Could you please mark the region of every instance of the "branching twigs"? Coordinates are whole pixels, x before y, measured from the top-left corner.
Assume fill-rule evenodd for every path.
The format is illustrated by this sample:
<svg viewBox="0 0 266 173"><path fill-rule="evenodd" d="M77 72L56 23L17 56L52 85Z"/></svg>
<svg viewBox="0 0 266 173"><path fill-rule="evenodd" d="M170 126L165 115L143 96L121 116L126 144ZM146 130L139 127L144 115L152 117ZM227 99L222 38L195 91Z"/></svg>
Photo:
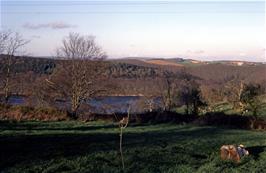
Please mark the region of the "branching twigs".
<svg viewBox="0 0 266 173"><path fill-rule="evenodd" d="M4 74L3 84L4 96L4 102L7 103L9 99L12 94L12 90L11 83L13 74L12 69L12 67L16 62L17 61L15 57L14 56L21 52L19 50L24 46L29 43L29 40L25 40L22 36L21 34L15 32L9 31L0 31L0 54L4 54L7 56L4 56L3 61L4 59L3 69L2 73Z"/></svg>

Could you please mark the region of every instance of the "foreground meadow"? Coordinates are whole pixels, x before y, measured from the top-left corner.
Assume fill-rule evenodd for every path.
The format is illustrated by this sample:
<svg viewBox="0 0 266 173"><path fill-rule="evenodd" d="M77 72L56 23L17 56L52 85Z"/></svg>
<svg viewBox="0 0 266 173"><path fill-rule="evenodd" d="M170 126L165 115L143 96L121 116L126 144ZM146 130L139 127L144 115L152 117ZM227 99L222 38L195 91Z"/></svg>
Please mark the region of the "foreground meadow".
<svg viewBox="0 0 266 173"><path fill-rule="evenodd" d="M124 140L123 146L125 163L125 172L188 172L265 172L266 168L266 132L220 128L205 126L182 125L172 124L151 124L137 125L131 124L125 131L123 136ZM15 172L20 173L27 172L43 172L47 173L62 172L122 172L119 148L119 129L116 124L103 122L91 122L87 123L71 121L65 122L65 121L60 122L0 122L0 167L1 173ZM219 149L222 144L239 144L245 144L252 155L243 158L240 164L236 164L229 161L221 161L219 155Z"/></svg>

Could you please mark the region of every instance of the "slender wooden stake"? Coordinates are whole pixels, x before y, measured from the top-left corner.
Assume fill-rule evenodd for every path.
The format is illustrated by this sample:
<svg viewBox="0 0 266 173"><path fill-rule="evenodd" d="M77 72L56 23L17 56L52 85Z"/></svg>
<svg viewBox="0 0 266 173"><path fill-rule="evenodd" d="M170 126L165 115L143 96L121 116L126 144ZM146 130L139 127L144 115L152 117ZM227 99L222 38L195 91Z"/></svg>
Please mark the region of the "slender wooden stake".
<svg viewBox="0 0 266 173"><path fill-rule="evenodd" d="M127 126L129 122L130 110L130 106L128 109L128 113L127 118L125 123L122 119L119 124L120 130L120 152L122 165L123 173L125 168L123 153L122 147L123 139L123 128L124 130Z"/></svg>
<svg viewBox="0 0 266 173"><path fill-rule="evenodd" d="M123 127L120 127L120 152L121 156L122 168L124 172L124 161L122 147L123 133Z"/></svg>

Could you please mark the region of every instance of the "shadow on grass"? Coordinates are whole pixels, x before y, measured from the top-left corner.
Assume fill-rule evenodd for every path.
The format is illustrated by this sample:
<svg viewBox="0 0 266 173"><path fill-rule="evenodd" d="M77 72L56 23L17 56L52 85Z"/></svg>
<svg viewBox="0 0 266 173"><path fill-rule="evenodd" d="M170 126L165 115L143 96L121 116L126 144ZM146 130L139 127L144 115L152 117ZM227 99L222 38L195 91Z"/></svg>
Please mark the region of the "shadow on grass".
<svg viewBox="0 0 266 173"><path fill-rule="evenodd" d="M24 162L30 162L33 160L38 160L43 161L55 158L65 157L80 156L96 152L117 151L119 144L119 135L115 133L91 132L87 134L82 133L66 134L64 134L21 135L0 137L0 170ZM153 131L148 131L140 132L130 131L126 132L124 136L127 149L144 146L149 148L156 147L166 148L171 142L171 144L176 143L182 139L191 139L196 140L200 138L216 136L221 133L224 133L225 129L212 128L208 127L204 128L192 128L188 126L181 127L178 127L170 130L160 129ZM205 159L205 157L196 154L194 157Z"/></svg>
<svg viewBox="0 0 266 173"><path fill-rule="evenodd" d="M39 135L24 135L5 137L0 137L0 171L2 167L3 168L12 166L17 163L30 161L35 160L45 160L60 157L66 157L70 156L81 155L93 152L110 150L109 143L111 147L113 142L119 138L115 135L109 134L80 134L57 134L53 135L49 134Z"/></svg>
<svg viewBox="0 0 266 173"><path fill-rule="evenodd" d="M97 125L87 125L87 126L83 124L82 126L73 126L69 125L68 127L56 127L55 125L51 126L50 125L49 123L45 124L46 123L41 124L37 124L24 122L14 122L4 121L0 121L0 130L14 130L18 131L31 130L36 130L40 131L44 130L47 131L51 130L60 131L58 130L67 131L74 131L72 130L83 131L93 130L104 129L114 128L116 127L115 124Z"/></svg>
<svg viewBox="0 0 266 173"><path fill-rule="evenodd" d="M251 146L253 147L249 147L245 148L250 152L248 153L254 157L255 160L256 158L256 161L259 157L260 153L264 152L266 150L266 146Z"/></svg>

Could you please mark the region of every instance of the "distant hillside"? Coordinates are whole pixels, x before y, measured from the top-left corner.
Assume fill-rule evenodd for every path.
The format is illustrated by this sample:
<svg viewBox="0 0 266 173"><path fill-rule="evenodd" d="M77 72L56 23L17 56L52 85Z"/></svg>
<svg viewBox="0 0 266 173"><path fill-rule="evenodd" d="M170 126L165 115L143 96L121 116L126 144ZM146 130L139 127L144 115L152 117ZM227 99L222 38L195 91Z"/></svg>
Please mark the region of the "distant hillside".
<svg viewBox="0 0 266 173"><path fill-rule="evenodd" d="M226 82L237 78L247 83L252 82L259 83L266 86L266 64L237 61L223 61L207 62L188 59L177 58L169 59L147 58L141 58L137 59L131 58L125 58L123 59L108 59L106 60L109 64L105 74L109 77L107 82L116 83L122 91L118 90L112 94L133 95L137 95L144 92L149 92L153 87L158 85L158 79L162 77L162 71L168 76L178 80L184 78L185 74L196 80L203 86L214 87L212 88L223 87ZM10 72L14 74L12 80L14 83L15 88L14 93L25 95L30 95L31 91L34 90L34 86L38 84L38 82L52 75L56 68L61 67L57 65L61 60L50 58L28 57L12 57L14 61ZM0 56L0 86L4 80L6 68L6 64L5 57ZM23 85L17 85L24 81Z"/></svg>
<svg viewBox="0 0 266 173"><path fill-rule="evenodd" d="M16 57L12 57L11 66L11 72L16 73L25 73L30 71L35 73L38 74L50 74L56 66L56 61L55 59L34 57L24 57L14 56ZM3 71L3 68L5 68L6 61L5 60L6 56L4 55L0 55L0 71Z"/></svg>
<svg viewBox="0 0 266 173"><path fill-rule="evenodd" d="M156 68L161 68L165 70L178 71L181 69L186 69L186 71L190 73L194 76L196 76L206 81L222 81L233 76L238 76L248 82L266 82L266 64L261 63L257 62L237 61L201 61L189 59L175 58L170 59L156 58L141 58L137 59L129 58L115 60L112 62L130 64L144 67L148 67L158 69ZM153 73L148 73L151 74Z"/></svg>
<svg viewBox="0 0 266 173"><path fill-rule="evenodd" d="M258 62L238 61L202 61L190 59L176 58L171 58L167 59L161 58L148 58L136 57L132 58L125 58L113 60L110 61L117 62L125 63L143 66L155 67L159 67L165 68L162 66L171 66L171 68L176 67L178 68L183 67L198 66L210 64L220 64L232 66L253 66L262 65L263 63Z"/></svg>
<svg viewBox="0 0 266 173"><path fill-rule="evenodd" d="M183 67L184 65L178 62L174 62L166 59L152 59L150 60L144 60L144 62L145 62L157 65L170 66Z"/></svg>
<svg viewBox="0 0 266 173"><path fill-rule="evenodd" d="M218 63L227 65L238 66L252 66L264 64L260 62L255 62L241 61L213 61L208 63Z"/></svg>
<svg viewBox="0 0 266 173"><path fill-rule="evenodd" d="M106 59L111 65L108 71L108 75L118 78L128 78L130 79L135 78L148 77L152 78L158 76L158 69L160 68L168 71L177 72L183 69L195 76L196 76L205 80L223 80L226 76L230 76L237 75L246 80L251 81L257 80L258 81L266 80L266 64L253 62L237 61L213 61L209 62L203 61L199 61L190 59L174 58L170 59L156 58L124 58L120 59ZM27 57L12 57L16 61L12 66L11 70L16 73L25 73L30 71L39 74L51 74L56 65L60 60L58 60L51 58ZM4 66L5 62L4 59L4 55L0 55L0 71Z"/></svg>

